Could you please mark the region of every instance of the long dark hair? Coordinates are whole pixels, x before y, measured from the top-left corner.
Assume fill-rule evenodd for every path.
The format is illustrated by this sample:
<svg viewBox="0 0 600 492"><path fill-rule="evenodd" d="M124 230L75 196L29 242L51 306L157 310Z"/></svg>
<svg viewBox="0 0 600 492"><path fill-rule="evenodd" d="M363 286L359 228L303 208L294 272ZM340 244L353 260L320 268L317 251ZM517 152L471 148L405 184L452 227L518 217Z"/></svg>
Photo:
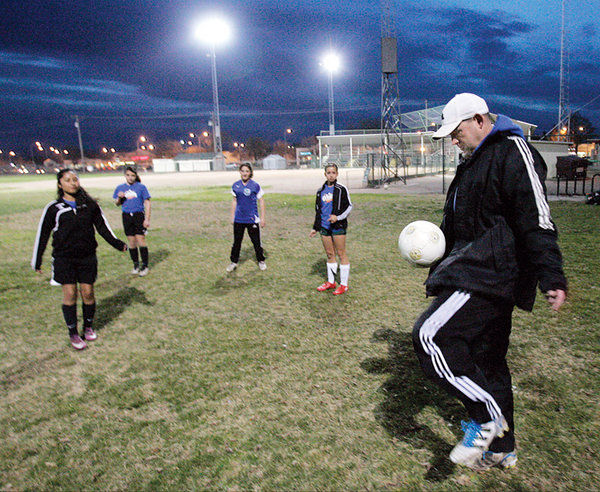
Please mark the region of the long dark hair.
<svg viewBox="0 0 600 492"><path fill-rule="evenodd" d="M141 183L141 180L136 170L131 166L127 166L124 172L125 173L127 173L129 171L135 174L135 182Z"/></svg>
<svg viewBox="0 0 600 492"><path fill-rule="evenodd" d="M252 166L248 163L244 163L239 166L239 170L241 170L243 166L248 168L250 172L250 176L249 178L250 180L253 176L253 171Z"/></svg>
<svg viewBox="0 0 600 492"><path fill-rule="evenodd" d="M78 190L74 196L76 200L77 206L88 202L92 202L97 203L95 199L91 197L81 185ZM70 172L77 175L76 171L66 168L59 170L57 174L57 195L58 199L62 199L64 195L64 191L60 185L60 180L66 173Z"/></svg>

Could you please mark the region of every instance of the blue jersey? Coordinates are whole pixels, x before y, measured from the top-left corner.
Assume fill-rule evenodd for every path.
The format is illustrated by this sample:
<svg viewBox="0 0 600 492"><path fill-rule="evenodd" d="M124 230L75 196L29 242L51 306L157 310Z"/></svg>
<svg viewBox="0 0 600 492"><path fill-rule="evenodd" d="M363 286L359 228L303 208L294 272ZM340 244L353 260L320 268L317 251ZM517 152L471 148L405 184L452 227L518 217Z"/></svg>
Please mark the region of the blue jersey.
<svg viewBox="0 0 600 492"><path fill-rule="evenodd" d="M125 183L117 186L113 194L113 199L117 199L119 192L124 192L126 199L122 206L122 212L127 213L144 212L144 201L151 198L146 186L138 182L135 182L131 185Z"/></svg>
<svg viewBox="0 0 600 492"><path fill-rule="evenodd" d="M334 186L328 186L326 185L323 189L321 193L321 227L327 229L331 229L331 224L328 220L333 210L333 198Z"/></svg>
<svg viewBox="0 0 600 492"><path fill-rule="evenodd" d="M232 194L236 199L236 207L234 219L234 222L248 224L260 222L257 206L257 200L261 198L264 194L264 193L259 184L251 179L244 184L242 180L236 181L232 186Z"/></svg>

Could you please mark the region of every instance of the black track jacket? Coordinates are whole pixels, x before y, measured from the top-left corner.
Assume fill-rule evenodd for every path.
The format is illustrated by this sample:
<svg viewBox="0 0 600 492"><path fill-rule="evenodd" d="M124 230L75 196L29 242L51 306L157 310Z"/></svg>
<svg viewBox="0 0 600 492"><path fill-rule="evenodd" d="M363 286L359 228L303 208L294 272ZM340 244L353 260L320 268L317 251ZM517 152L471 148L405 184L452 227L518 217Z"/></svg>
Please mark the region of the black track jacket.
<svg viewBox="0 0 600 492"><path fill-rule="evenodd" d="M336 181L334 184L333 199L332 215L336 215L338 219L335 223L332 223L331 228L334 229L347 229L347 218L353 208L347 188ZM321 194L327 183L326 181L321 188L316 192L315 217L313 228L316 232L321 230Z"/></svg>
<svg viewBox="0 0 600 492"><path fill-rule="evenodd" d="M545 180L547 168L540 154L524 140L521 130L506 117L499 116L493 130L468 159L460 164L448 191L441 228L446 237L446 252L444 258L432 268L426 282L427 295L435 295L445 288L468 291L508 301L525 310L531 310L535 299L537 283L543 292L556 289L567 290L567 282L562 269L562 258L557 242L557 229L551 218L546 198Z"/></svg>
<svg viewBox="0 0 600 492"><path fill-rule="evenodd" d="M45 208L39 223L31 264L32 268L36 270L41 268L43 254L51 233L53 238L52 243L53 250L52 257L84 258L95 254L97 246L94 227L103 238L117 250L122 251L125 243L117 238L112 231L99 205L94 201L89 200L84 203L78 203L76 211L61 199L50 202Z"/></svg>

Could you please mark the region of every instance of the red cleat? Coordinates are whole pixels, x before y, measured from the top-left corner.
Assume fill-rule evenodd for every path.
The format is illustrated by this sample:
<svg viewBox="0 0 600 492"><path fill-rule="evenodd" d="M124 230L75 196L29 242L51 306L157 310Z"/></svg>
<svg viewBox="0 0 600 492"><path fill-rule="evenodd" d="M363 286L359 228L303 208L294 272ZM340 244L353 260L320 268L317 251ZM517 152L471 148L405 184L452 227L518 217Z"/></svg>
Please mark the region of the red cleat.
<svg viewBox="0 0 600 492"><path fill-rule="evenodd" d="M343 285L339 285L335 291L334 290L333 295L339 295L345 293L347 290L348 292L348 286Z"/></svg>
<svg viewBox="0 0 600 492"><path fill-rule="evenodd" d="M336 282L332 283L328 281L317 287L317 290L320 292L326 291L324 290L332 289L336 288Z"/></svg>

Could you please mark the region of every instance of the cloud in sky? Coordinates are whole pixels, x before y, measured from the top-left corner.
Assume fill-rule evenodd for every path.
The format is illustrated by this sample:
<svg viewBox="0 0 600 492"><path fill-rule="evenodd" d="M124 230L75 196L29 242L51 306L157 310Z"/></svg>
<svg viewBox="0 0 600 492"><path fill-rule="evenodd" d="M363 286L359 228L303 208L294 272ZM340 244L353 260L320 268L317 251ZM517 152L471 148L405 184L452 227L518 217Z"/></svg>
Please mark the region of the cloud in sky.
<svg viewBox="0 0 600 492"><path fill-rule="evenodd" d="M191 41L191 20L213 3L175 0L168 5L128 0L107 0L99 2L75 2L66 10L56 2L24 2L11 6L12 24L0 34L0 100L10 114L0 126L0 140L31 138L40 124L61 126L74 110L89 122L90 133L109 132L117 138L127 139L135 117L147 127L156 126L166 135L170 120L175 134L191 124L204 125L212 108L212 88L207 50ZM277 139L281 127L296 125L299 133L315 134L327 126L327 81L318 61L330 42L343 55L343 68L334 80L338 127L378 115L380 92L379 43L381 14L378 1L364 4L353 1L328 2L305 0L244 2L225 0L220 9L231 13L235 36L230 44L217 50L220 98L224 128L240 138L251 133ZM547 15L514 9L510 1L500 9L490 10L485 2L439 1L398 3L395 26L398 37L400 97L404 111L422 108L427 98L429 106L444 104L455 92L475 91L487 98L494 110L545 126L554 122L558 95L558 33L549 31ZM589 53L600 48L596 26L584 21L571 31L571 102L583 105L600 87L600 61ZM585 109L590 118L600 118L597 105ZM0 16L9 9L0 6ZM120 15L105 15L111 9Z"/></svg>

